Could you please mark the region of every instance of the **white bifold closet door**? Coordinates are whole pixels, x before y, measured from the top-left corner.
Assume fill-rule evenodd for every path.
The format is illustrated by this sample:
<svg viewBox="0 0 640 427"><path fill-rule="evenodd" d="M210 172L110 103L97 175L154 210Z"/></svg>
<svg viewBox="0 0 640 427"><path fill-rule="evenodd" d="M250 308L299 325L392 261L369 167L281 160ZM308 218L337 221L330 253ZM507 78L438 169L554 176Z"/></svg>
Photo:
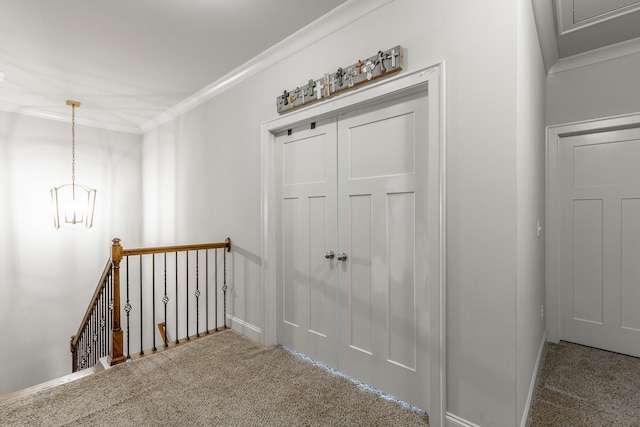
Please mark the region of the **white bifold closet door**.
<svg viewBox="0 0 640 427"><path fill-rule="evenodd" d="M334 367L347 374L428 411L428 377L427 212L427 94L423 93L391 101L327 120L295 128L276 137L277 186L279 190L277 238L277 336L278 342Z"/></svg>

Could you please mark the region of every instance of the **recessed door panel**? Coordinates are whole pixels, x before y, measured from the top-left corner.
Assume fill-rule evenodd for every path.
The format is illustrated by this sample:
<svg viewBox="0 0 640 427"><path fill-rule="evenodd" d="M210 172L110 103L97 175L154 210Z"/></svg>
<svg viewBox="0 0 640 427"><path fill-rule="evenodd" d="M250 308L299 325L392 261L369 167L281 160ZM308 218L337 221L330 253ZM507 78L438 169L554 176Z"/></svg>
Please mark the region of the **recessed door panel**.
<svg viewBox="0 0 640 427"><path fill-rule="evenodd" d="M602 200L574 200L573 237L574 276L573 283L573 318L577 321L587 321L602 324L603 286L603 271L602 208Z"/></svg>
<svg viewBox="0 0 640 427"><path fill-rule="evenodd" d="M283 145L282 165L283 183L286 186L290 185L325 182L327 173L326 168L327 166L325 157L326 153L326 133L319 134L300 139L294 142L290 142Z"/></svg>
<svg viewBox="0 0 640 427"><path fill-rule="evenodd" d="M416 354L417 350L416 333L417 328L416 305L416 282L415 269L416 265L415 226L415 193L396 193L387 195L387 223L388 237L387 242L388 264L387 292L388 298L388 326L387 345L389 357L389 361L411 370L416 370Z"/></svg>
<svg viewBox="0 0 640 427"><path fill-rule="evenodd" d="M283 199L282 215L283 227L282 251L283 255L282 259L283 265L283 297L282 311L283 321L288 323L298 328L298 321L300 278L300 261L298 255L299 251L297 247L300 241L299 212L299 199L295 198Z"/></svg>
<svg viewBox="0 0 640 427"><path fill-rule="evenodd" d="M388 117L360 126L355 126L349 130L349 179L371 178L413 173L415 169L415 152L414 115L411 111L394 117Z"/></svg>
<svg viewBox="0 0 640 427"><path fill-rule="evenodd" d="M629 141L615 141L599 144L591 144L574 147L574 187L593 187L617 185L617 186L636 185L640 184L640 168L636 162L640 155L640 141L636 140ZM616 165L612 169L611 165Z"/></svg>
<svg viewBox="0 0 640 427"><path fill-rule="evenodd" d="M347 261L350 267L348 275L345 279L348 283L348 320L349 345L354 349L371 355L372 348L372 337L374 328L372 307L373 303L372 240L372 227L371 220L372 214L371 195L353 195L348 198L349 208L349 251Z"/></svg>
<svg viewBox="0 0 640 427"><path fill-rule="evenodd" d="M327 230L328 225L332 223L328 218L329 213L327 209L328 202L326 196L309 197L309 268L306 274L309 286L309 292L307 303L309 316L308 323L310 332L326 337L334 332L328 330L328 326L333 323L334 311L335 291L335 273L332 268L327 268L327 260L322 255L327 249L334 246L333 239L327 241L328 236L333 236L334 230ZM335 212L331 212L332 217Z"/></svg>

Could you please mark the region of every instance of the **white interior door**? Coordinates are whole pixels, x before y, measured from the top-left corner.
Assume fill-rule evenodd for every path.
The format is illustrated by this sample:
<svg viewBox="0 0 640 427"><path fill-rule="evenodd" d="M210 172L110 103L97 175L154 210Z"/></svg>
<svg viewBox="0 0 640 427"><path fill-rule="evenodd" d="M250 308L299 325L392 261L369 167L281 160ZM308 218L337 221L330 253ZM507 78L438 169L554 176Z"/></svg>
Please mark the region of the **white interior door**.
<svg viewBox="0 0 640 427"><path fill-rule="evenodd" d="M286 132L276 136L276 156L277 186L280 190L277 229L277 282L276 303L277 339L279 343L294 349L333 367L337 367L336 304L336 282L335 259L324 257L325 252L335 250L336 230L336 191L337 185L336 118L316 124L315 130L308 126L292 129L291 136Z"/></svg>
<svg viewBox="0 0 640 427"><path fill-rule="evenodd" d="M620 130L561 138L558 161L559 252L558 272L560 305L559 321L560 339L640 357L640 129Z"/></svg>
<svg viewBox="0 0 640 427"><path fill-rule="evenodd" d="M338 123L338 171L338 200L339 252L347 254L347 260L339 264L340 337L339 358L340 370L407 402L426 409L428 400L427 340L428 336L426 231L427 227L427 102L424 94L341 117Z"/></svg>
<svg viewBox="0 0 640 427"><path fill-rule="evenodd" d="M276 136L276 156L277 186L280 190L277 232L277 338L278 342L324 362L362 381L421 408L428 409L428 371L427 218L428 159L427 94L422 93L371 107L317 125L311 130L308 125Z"/></svg>

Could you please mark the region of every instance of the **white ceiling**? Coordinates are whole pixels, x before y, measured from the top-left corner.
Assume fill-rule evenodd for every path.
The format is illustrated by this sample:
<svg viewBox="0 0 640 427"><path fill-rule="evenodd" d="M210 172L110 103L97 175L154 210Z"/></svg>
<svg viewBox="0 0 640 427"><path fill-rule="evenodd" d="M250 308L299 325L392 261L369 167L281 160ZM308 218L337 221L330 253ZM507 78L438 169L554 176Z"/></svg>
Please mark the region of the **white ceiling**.
<svg viewBox="0 0 640 427"><path fill-rule="evenodd" d="M71 109L64 103L69 98L83 103L77 113L78 121L138 133L142 126L249 60L344 3L349 3L355 0L25 0L0 0L0 109L55 118L69 118Z"/></svg>

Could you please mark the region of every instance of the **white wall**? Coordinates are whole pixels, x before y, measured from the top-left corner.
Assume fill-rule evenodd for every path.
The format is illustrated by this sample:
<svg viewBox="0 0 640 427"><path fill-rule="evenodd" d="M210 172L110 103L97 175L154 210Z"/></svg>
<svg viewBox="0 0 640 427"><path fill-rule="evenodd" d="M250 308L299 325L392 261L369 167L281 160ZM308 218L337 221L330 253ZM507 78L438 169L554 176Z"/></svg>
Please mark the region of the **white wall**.
<svg viewBox="0 0 640 427"><path fill-rule="evenodd" d="M88 230L54 230L49 189L71 181L71 124L10 113L0 112L0 237L0 321L3 343L0 347L0 395L62 376L71 372L70 337L77 329L110 253L110 242L113 237L120 237L136 244L140 243L141 204L140 181L141 147L140 136L76 126L76 181L97 189L96 209L94 227Z"/></svg>
<svg viewBox="0 0 640 427"><path fill-rule="evenodd" d="M511 0L453 2L445 1L397 0L328 36L237 85L144 137L144 171L145 215L154 215L145 208L151 206L157 214L145 225L144 242L154 244L172 235L178 242L218 240L228 235L234 240L232 295L229 310L245 323L239 327L253 336L259 335L262 325L262 293L260 277L261 123L276 117L275 97L283 91L379 50L401 44L406 48L407 70L414 70L446 60L447 208L447 410L457 417L482 426L513 426L524 411L525 390L529 385L541 334L540 323L529 324L534 306L539 306L544 290L540 277L542 242L530 238L542 208L541 117L543 99L540 52L533 47L535 34L530 10ZM165 185L156 177L176 177L172 194ZM532 68L518 72L518 66Z"/></svg>
<svg viewBox="0 0 640 427"><path fill-rule="evenodd" d="M633 54L576 68L550 74L547 78L547 86L546 121L547 125L563 124L640 112L640 86L638 82L638 71L640 67L640 53Z"/></svg>
<svg viewBox="0 0 640 427"><path fill-rule="evenodd" d="M530 0L518 0L518 89L517 112L517 283L516 318L517 322L516 341L516 385L517 425L524 425L522 421L528 410L530 394L535 383L535 369L538 356L544 344L543 340L545 324L540 315L540 308L545 302L545 242L544 238L545 196L545 127L544 123L545 93L545 70L537 34ZM538 237L537 228L537 220L543 228Z"/></svg>

